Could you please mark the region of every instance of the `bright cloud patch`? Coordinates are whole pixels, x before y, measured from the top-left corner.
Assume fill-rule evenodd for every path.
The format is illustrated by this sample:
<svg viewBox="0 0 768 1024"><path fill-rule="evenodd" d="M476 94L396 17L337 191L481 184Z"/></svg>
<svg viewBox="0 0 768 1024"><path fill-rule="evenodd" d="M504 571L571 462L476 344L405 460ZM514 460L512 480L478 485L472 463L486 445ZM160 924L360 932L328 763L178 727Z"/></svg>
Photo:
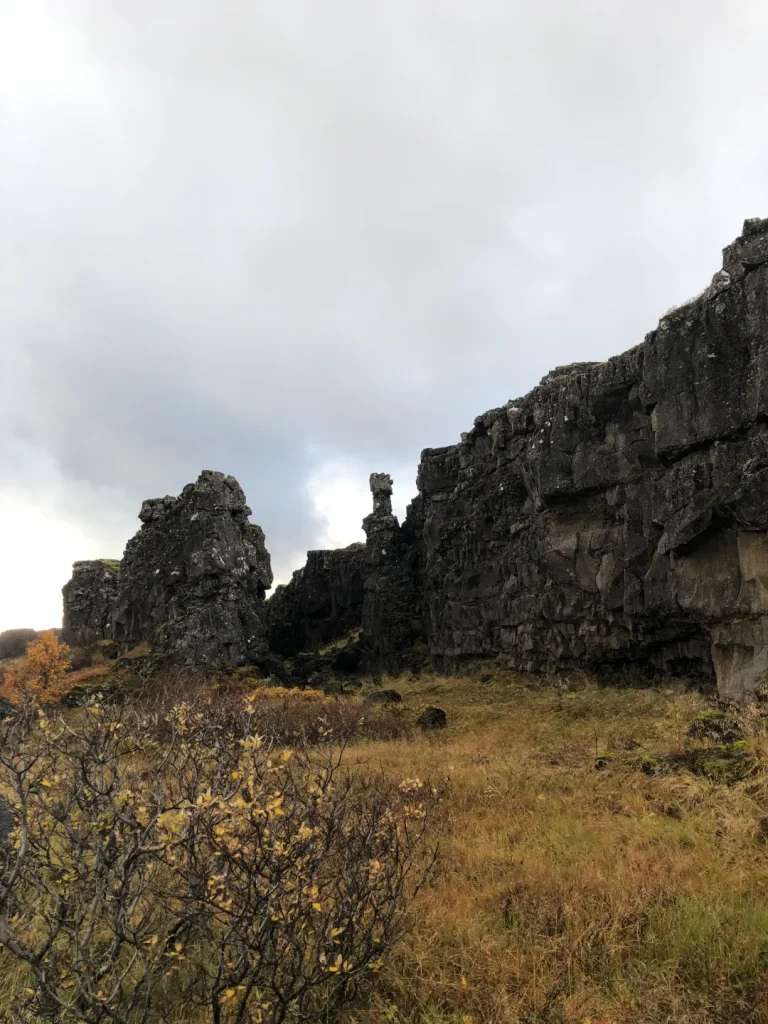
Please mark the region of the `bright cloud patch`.
<svg viewBox="0 0 768 1024"><path fill-rule="evenodd" d="M5 579L13 581L13 586L0 588L0 630L11 628L45 628L61 625L61 586L70 577L72 561L99 556L94 540L75 526L46 512L45 508L19 493L3 492L0 496L0 516L3 526L0 536L0 561Z"/></svg>

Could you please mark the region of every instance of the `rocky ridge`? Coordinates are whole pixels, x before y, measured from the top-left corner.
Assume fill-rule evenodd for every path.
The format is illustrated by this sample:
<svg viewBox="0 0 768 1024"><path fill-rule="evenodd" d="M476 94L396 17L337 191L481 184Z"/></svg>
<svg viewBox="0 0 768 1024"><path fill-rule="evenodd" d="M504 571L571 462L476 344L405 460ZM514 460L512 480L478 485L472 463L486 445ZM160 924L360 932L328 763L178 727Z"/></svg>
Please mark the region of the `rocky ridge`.
<svg viewBox="0 0 768 1024"><path fill-rule="evenodd" d="M467 660L489 659L525 670L624 669L716 678L722 696L737 700L768 682L768 220L749 220L739 238L724 250L722 267L702 295L669 312L639 346L603 363L578 363L554 369L527 395L481 415L457 444L422 452L417 495L402 525L391 512L391 478L372 474L373 512L365 519L366 549L309 553L307 565L263 608L271 577L263 533L250 523L244 497L234 478L207 472L177 498L156 499L142 507L143 527L127 547L113 601L99 569L77 569L66 595L65 625L91 635L104 629L122 644L150 638L157 648L202 664L256 662L268 649L285 654L328 643L361 624L366 668L395 670L422 648L436 666L450 669Z"/></svg>

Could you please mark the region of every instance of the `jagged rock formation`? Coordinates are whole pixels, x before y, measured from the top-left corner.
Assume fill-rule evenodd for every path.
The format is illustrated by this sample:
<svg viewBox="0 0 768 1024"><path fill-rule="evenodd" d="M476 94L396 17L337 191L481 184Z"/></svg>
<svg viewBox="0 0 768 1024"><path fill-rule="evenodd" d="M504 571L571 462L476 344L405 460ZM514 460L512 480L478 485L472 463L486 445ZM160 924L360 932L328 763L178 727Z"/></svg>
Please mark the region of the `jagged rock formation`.
<svg viewBox="0 0 768 1024"><path fill-rule="evenodd" d="M418 548L427 633L433 659L443 663L490 656L524 669L637 665L704 675L715 671L721 695L738 698L766 681L768 670L768 221L747 221L742 236L724 251L724 265L703 295L666 315L641 345L603 364L577 364L552 371L529 395L481 415L457 446L424 450L419 471Z"/></svg>
<svg viewBox="0 0 768 1024"><path fill-rule="evenodd" d="M418 549L413 517L409 515L402 526L393 514L391 505L392 481L388 474L372 473L369 481L373 499L373 512L362 521L367 540L365 548L367 567L362 615L363 634L367 666L377 671L395 671L403 663L403 656L424 636L418 576Z"/></svg>
<svg viewBox="0 0 768 1024"><path fill-rule="evenodd" d="M269 630L269 645L272 651L287 656L318 649L361 627L364 581L366 569L365 547L358 543L342 549L308 551L306 565L295 572L287 585L278 586L266 605Z"/></svg>
<svg viewBox="0 0 768 1024"><path fill-rule="evenodd" d="M271 602L269 629L274 650L284 653L320 646L361 622L367 668L396 670L425 645L435 665L452 668L463 661L489 658L525 670L626 668L716 678L723 697L740 698L768 682L768 220L750 220L737 240L724 250L723 267L700 296L667 314L640 345L604 363L578 363L555 369L528 395L481 415L457 445L422 452L417 496L401 526L391 509L392 481L385 473L371 475L374 510L365 520L366 552L311 552L306 566ZM200 664L236 664L265 654L267 633L262 597L272 578L261 530L250 525L242 491L231 477L205 472L179 496L144 503L143 528L127 547L109 628L121 643L150 639L155 647ZM104 620L101 598L71 589L67 626L97 634Z"/></svg>
<svg viewBox="0 0 768 1024"><path fill-rule="evenodd" d="M111 618L118 591L120 566L120 561L106 559L89 561L79 561L73 564L73 576L63 588L64 609L62 637L65 642L75 647L88 647L111 635Z"/></svg>
<svg viewBox="0 0 768 1024"><path fill-rule="evenodd" d="M261 658L268 652L263 596L273 580L262 528L249 522L250 511L241 488L233 477L205 470L194 484L187 484L180 496L146 500L140 510L141 529L127 544L122 562L75 562L73 577L63 590L65 639L78 646L87 646L101 639L114 639L123 649L148 641L153 651L196 666L234 666Z"/></svg>
<svg viewBox="0 0 768 1024"><path fill-rule="evenodd" d="M141 529L127 544L120 574L120 585L113 613L113 638L123 645L149 640L153 648L195 665L237 665L267 654L264 596L273 579L262 528L249 522L250 511L238 482L231 475L203 470L196 483L186 485L180 496L146 500L140 510Z"/></svg>

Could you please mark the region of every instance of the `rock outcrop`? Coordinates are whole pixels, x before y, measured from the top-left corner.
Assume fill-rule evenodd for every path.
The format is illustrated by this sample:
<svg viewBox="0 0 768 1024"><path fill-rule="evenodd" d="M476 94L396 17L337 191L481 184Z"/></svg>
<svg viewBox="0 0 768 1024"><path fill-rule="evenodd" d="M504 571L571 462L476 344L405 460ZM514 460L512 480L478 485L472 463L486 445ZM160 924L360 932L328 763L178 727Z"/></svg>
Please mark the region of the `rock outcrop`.
<svg viewBox="0 0 768 1024"><path fill-rule="evenodd" d="M294 572L288 585L278 586L266 605L269 630L269 644L272 651L285 656L318 649L349 634L361 627L364 583L366 568L365 548L361 542L342 549L308 551L306 565Z"/></svg>
<svg viewBox="0 0 768 1024"><path fill-rule="evenodd" d="M414 518L410 514L401 526L391 507L392 481L388 474L372 473L369 481L373 499L373 511L362 521L367 540L365 548L367 567L362 615L363 636L367 667L377 671L396 671L403 663L404 655L412 649L424 635L418 572L418 539L414 529Z"/></svg>
<svg viewBox="0 0 768 1024"><path fill-rule="evenodd" d="M104 639L113 639L123 650L147 642L156 654L171 656L175 661L201 667L232 667L264 657L268 651L264 596L273 579L262 528L249 522L250 511L241 488L233 477L205 470L194 484L188 484L179 496L145 500L140 511L141 530L128 542L122 562L75 562L72 579L64 586L64 637L69 643L82 648Z"/></svg>
<svg viewBox="0 0 768 1024"><path fill-rule="evenodd" d="M140 511L141 529L127 544L120 574L120 584L113 612L113 638L123 646L149 640L154 650L197 666L234 666L263 657L267 652L267 632L263 598L273 579L262 528L249 522L250 511L241 487L233 477L205 470L194 484L188 484L179 496L145 500Z"/></svg>
<svg viewBox="0 0 768 1024"><path fill-rule="evenodd" d="M417 547L427 635L432 658L445 665L472 658L496 657L511 666L527 669L634 666L706 676L714 671L722 696L738 699L768 679L768 221L747 221L742 236L724 251L723 268L701 296L667 314L641 345L603 364L577 364L552 371L529 395L481 415L458 445L423 451L419 473Z"/></svg>
<svg viewBox="0 0 768 1024"><path fill-rule="evenodd" d="M399 669L423 647L439 668L487 658L524 670L623 669L716 678L722 697L739 699L768 683L768 220L749 220L739 238L724 250L723 266L702 295L665 315L640 345L604 363L577 363L552 370L530 394L480 415L458 444L422 452L416 497L402 526L391 510L392 480L385 474L372 474L373 512L365 519L366 549L310 553L307 564L272 600L266 623L263 599L272 577L262 531L249 523L244 497L234 478L207 472L179 496L144 503L142 528L126 549L114 601L95 584L113 585L93 563L80 563L67 593L66 629L74 636L96 636L109 629L121 644L149 639L155 648L201 665L236 665L265 655L268 633L274 650L287 655L322 646L361 624L366 667L378 672Z"/></svg>
<svg viewBox="0 0 768 1024"><path fill-rule="evenodd" d="M88 647L112 635L112 612L117 598L120 574L120 561L107 559L74 562L73 575L63 589L64 608L62 637L65 642L76 647Z"/></svg>

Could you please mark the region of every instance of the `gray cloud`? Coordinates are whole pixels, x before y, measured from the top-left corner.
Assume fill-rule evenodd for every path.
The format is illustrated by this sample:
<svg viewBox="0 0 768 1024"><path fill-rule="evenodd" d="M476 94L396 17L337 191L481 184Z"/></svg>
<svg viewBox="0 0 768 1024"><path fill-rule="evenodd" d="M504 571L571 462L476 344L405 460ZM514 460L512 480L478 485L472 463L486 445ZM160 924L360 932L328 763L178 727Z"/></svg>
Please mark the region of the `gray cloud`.
<svg viewBox="0 0 768 1024"><path fill-rule="evenodd" d="M1 369L0 492L7 515L20 495L113 551L133 531L140 498L176 490L206 465L239 476L282 573L323 533L306 486L325 465L396 469L411 486L421 446L451 443L478 413L528 389L556 363L611 355L637 342L664 310L704 286L717 265L718 248L738 232L743 217L767 213L768 149L764 129L768 12L762 1L686 0L677 5L588 0L360 3L353 0L127 3L6 1L0 9L0 270ZM40 570L40 594L51 595L61 584Z"/></svg>

